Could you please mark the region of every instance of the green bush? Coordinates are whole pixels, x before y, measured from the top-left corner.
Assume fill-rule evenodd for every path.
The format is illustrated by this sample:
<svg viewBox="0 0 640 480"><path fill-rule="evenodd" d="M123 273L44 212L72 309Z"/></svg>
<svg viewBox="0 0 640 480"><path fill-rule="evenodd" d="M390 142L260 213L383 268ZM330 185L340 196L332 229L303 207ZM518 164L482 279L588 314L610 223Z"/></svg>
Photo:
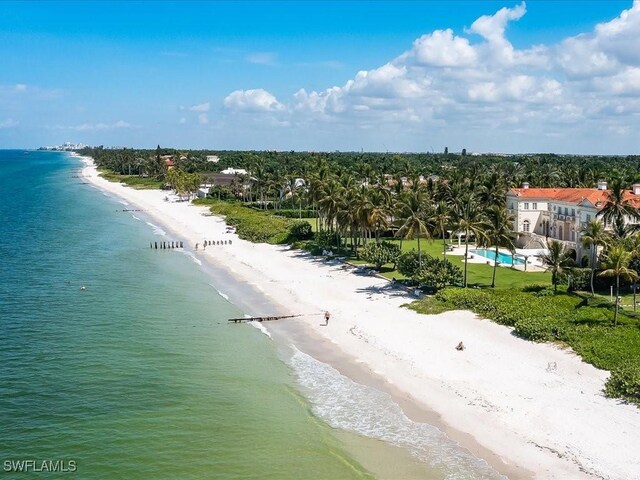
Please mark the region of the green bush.
<svg viewBox="0 0 640 480"><path fill-rule="evenodd" d="M538 291L535 293L536 297L547 297L555 295L555 293L552 287L548 287Z"/></svg>
<svg viewBox="0 0 640 480"><path fill-rule="evenodd" d="M590 288L591 272L591 268L578 268L574 267L563 273L559 277L559 283L567 285L570 291L581 290L586 290Z"/></svg>
<svg viewBox="0 0 640 480"><path fill-rule="evenodd" d="M528 284L530 285L525 285L522 289L523 292L532 292L534 293L539 292L548 288L549 288L549 286L545 284Z"/></svg>
<svg viewBox="0 0 640 480"><path fill-rule="evenodd" d="M316 243L321 247L328 248L335 247L339 247L341 242L340 236L333 232L327 230L316 233L315 238Z"/></svg>
<svg viewBox="0 0 640 480"><path fill-rule="evenodd" d="M622 398L629 402L633 403L640 406L640 362L626 362L611 371L611 375L605 385L605 394L610 397Z"/></svg>
<svg viewBox="0 0 640 480"><path fill-rule="evenodd" d="M529 340L540 342L556 340L561 332L561 329L557 321L552 318L546 317L538 317L534 318L530 317L526 317L516 321L514 327L514 333L520 337Z"/></svg>
<svg viewBox="0 0 640 480"><path fill-rule="evenodd" d="M397 268L398 272L405 276L412 279L417 272L419 268L419 261L418 254L415 250L411 250L400 255L397 264ZM422 259L424 260L432 258L427 255L423 255Z"/></svg>
<svg viewBox="0 0 640 480"><path fill-rule="evenodd" d="M240 238L257 243L273 243L275 244L286 243L289 236L290 229L294 222L291 220L271 215L267 212L254 210L236 202L222 202L209 200L206 202L198 202L209 205L212 213L225 216L225 221L236 228L236 232Z"/></svg>
<svg viewBox="0 0 640 480"><path fill-rule="evenodd" d="M296 209L282 209L274 211L273 210L273 214L279 216L287 218L295 219L304 218L315 218L317 215L317 211L310 209L304 209L300 210Z"/></svg>
<svg viewBox="0 0 640 480"><path fill-rule="evenodd" d="M267 243L278 245L283 244L287 244L290 238L290 236L288 232L280 232L268 238Z"/></svg>
<svg viewBox="0 0 640 480"><path fill-rule="evenodd" d="M295 221L291 226L289 232L292 241L302 240L306 240L311 239L313 235L312 226L306 221Z"/></svg>
<svg viewBox="0 0 640 480"><path fill-rule="evenodd" d="M425 263L423 260L423 266L417 270L412 278L420 284L432 286L437 289L441 289L449 285L459 284L463 282L463 274L461 269L447 260L443 260L435 258L429 258Z"/></svg>
<svg viewBox="0 0 640 480"><path fill-rule="evenodd" d="M400 255L400 249L398 245L387 241L380 242L370 242L358 250L358 256L367 262L374 264L377 270L381 269L382 265L389 263L395 263L398 259Z"/></svg>

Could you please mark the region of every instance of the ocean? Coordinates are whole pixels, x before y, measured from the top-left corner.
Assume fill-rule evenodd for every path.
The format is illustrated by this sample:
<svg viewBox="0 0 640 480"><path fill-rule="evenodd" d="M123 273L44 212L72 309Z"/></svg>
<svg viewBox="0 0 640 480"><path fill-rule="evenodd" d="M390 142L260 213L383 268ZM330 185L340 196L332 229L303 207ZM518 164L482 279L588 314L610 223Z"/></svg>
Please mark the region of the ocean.
<svg viewBox="0 0 640 480"><path fill-rule="evenodd" d="M226 319L252 313L231 303L225 292L235 289L207 270L188 250L149 250L149 241L172 240L165 230L131 206L89 185L79 175L80 161L64 153L13 150L0 152L0 339L0 468L7 479L19 476L17 469L40 471L43 478L126 479L309 479L426 478L430 479L499 478L494 471L449 440L434 427L409 421L388 396L354 383L336 371L293 348L280 346L263 331L248 325L228 325Z"/></svg>

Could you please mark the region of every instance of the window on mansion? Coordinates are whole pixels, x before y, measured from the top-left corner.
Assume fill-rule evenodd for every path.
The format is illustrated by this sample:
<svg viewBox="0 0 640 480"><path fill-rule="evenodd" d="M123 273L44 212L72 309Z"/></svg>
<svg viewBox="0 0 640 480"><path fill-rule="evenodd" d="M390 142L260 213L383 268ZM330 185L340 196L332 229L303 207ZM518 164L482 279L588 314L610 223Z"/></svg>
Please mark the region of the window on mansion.
<svg viewBox="0 0 640 480"><path fill-rule="evenodd" d="M523 225L523 232L529 232L530 230L530 224L529 220L524 220Z"/></svg>

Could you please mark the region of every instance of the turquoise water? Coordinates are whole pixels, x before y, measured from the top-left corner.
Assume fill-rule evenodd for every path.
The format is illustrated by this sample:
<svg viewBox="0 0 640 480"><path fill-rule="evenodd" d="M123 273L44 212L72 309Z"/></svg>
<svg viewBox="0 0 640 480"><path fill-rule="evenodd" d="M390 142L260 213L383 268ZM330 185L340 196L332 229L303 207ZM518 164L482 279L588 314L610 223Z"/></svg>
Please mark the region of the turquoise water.
<svg viewBox="0 0 640 480"><path fill-rule="evenodd" d="M498 262L503 265L511 266L515 264L516 265L524 265L524 261L520 258L509 255L499 252L498 255ZM491 260L495 260L496 258L495 250L481 249L471 250L470 253L476 254L484 257Z"/></svg>
<svg viewBox="0 0 640 480"><path fill-rule="evenodd" d="M43 478L126 479L344 479L370 478L368 474L345 450L330 428L315 418L306 400L294 389L295 376L278 357L272 341L254 327L227 325L225 319L244 314L215 292L209 277L188 256L177 251L149 251L149 240L160 239L161 229L151 227L142 215L121 212L127 207L74 177L80 162L60 153L0 151L0 233L0 459L3 478L15 478L4 470L6 460L75 461L76 474L38 474Z"/></svg>
<svg viewBox="0 0 640 480"><path fill-rule="evenodd" d="M6 462L32 460L42 470L42 462L62 462L60 468L74 466L74 473L37 473L43 478L126 479L291 479L332 480L372 478L389 479L497 479L501 476L432 426L410 421L388 395L355 383L327 365L273 340L249 325L228 325L225 319L269 310L264 296L242 298L242 284L233 283L226 273L201 264L193 252L149 250L149 241L171 239L162 228L139 212L122 212L133 207L99 191L77 176L81 163L63 153L0 151L0 240L0 471L4 478L32 477L8 471ZM226 301L227 293L241 308Z"/></svg>

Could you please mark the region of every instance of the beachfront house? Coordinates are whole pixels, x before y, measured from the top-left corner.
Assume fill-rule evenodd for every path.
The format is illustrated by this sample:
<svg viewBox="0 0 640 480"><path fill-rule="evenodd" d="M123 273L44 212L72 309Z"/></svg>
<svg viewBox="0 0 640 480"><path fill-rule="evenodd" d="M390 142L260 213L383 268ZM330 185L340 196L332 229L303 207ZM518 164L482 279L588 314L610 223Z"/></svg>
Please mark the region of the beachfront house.
<svg viewBox="0 0 640 480"><path fill-rule="evenodd" d="M509 190L506 196L507 208L514 218L514 230L517 234L516 245L520 248L546 248L547 240L557 240L562 242L569 250L573 258L583 263L591 257L591 250L583 247L580 240L580 231L588 222L597 218L597 214L605 205L608 191L606 182L600 181L595 188L532 188L525 182L522 187ZM632 203L640 205L640 184L634 184L632 190L627 191L626 196Z"/></svg>
<svg viewBox="0 0 640 480"><path fill-rule="evenodd" d="M174 159L172 155L161 155L160 158L165 164L167 168L167 170L172 170L175 166L175 164Z"/></svg>

